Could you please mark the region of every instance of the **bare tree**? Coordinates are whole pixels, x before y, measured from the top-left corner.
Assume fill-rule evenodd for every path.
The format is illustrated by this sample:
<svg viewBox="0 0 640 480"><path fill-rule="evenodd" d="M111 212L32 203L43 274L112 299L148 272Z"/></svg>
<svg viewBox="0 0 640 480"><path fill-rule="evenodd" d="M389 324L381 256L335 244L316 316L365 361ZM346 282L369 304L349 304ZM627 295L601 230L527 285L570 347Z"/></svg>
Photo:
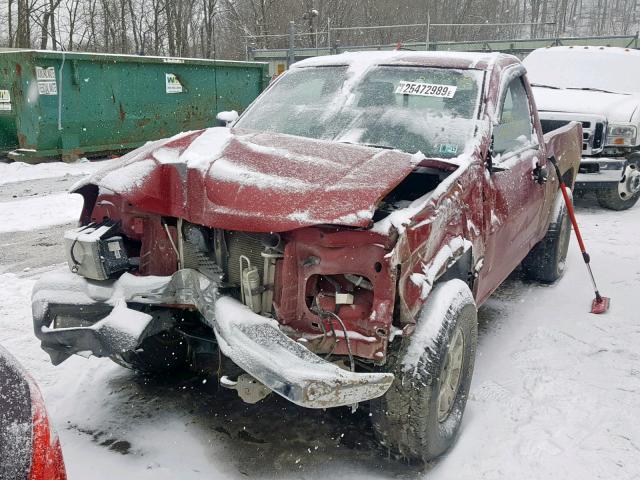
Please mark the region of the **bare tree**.
<svg viewBox="0 0 640 480"><path fill-rule="evenodd" d="M338 42L344 45L389 44L426 41L426 26L398 28L350 30L332 30L330 39L327 30L328 22L334 27L430 23L429 36L432 41L463 40L486 40L510 38L621 34L632 34L640 29L638 11L640 4L639 0L404 0L400 2L385 0L0 0L0 46L52 48L109 52L229 58L243 58L246 47L286 47L289 21L294 21L298 32L305 34L296 37L296 45L308 47ZM475 25L438 26L438 24L470 23ZM490 23L505 23L505 26L491 26Z"/></svg>

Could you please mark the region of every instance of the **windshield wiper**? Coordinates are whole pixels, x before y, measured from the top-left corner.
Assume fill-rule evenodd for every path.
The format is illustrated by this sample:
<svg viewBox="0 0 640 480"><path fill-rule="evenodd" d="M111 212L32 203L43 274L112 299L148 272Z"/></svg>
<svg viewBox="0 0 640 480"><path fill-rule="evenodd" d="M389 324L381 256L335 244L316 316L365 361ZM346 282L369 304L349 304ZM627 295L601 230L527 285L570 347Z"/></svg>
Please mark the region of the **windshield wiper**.
<svg viewBox="0 0 640 480"><path fill-rule="evenodd" d="M533 87L545 88L559 90L576 90L591 91L615 94L631 95L630 93L620 92L616 92L608 90L591 87L561 87L535 83L529 84Z"/></svg>
<svg viewBox="0 0 640 480"><path fill-rule="evenodd" d="M533 87L537 87L553 89L557 89L558 90L562 88L558 87L549 85L533 83L529 84Z"/></svg>
<svg viewBox="0 0 640 480"><path fill-rule="evenodd" d="M620 92L616 92L597 88L591 87L567 87L567 89L574 90L592 91L599 92L614 94L617 94L630 95L630 93Z"/></svg>
<svg viewBox="0 0 640 480"><path fill-rule="evenodd" d="M380 145L367 143L363 143L347 141L340 141L337 143L341 143L345 144L362 146L374 148L384 149L391 150L396 150L396 147L394 147L386 145Z"/></svg>

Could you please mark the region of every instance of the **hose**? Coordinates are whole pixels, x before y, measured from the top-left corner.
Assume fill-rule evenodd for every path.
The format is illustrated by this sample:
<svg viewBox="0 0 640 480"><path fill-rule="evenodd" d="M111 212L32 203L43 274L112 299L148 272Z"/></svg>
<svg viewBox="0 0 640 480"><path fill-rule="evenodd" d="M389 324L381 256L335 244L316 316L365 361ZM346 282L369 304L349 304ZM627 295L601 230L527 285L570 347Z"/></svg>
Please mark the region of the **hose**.
<svg viewBox="0 0 640 480"><path fill-rule="evenodd" d="M325 313L330 316L334 317L339 323L344 333L347 347L348 354L350 362L350 370L355 373L355 363L348 334L344 323L336 313L326 311Z"/></svg>

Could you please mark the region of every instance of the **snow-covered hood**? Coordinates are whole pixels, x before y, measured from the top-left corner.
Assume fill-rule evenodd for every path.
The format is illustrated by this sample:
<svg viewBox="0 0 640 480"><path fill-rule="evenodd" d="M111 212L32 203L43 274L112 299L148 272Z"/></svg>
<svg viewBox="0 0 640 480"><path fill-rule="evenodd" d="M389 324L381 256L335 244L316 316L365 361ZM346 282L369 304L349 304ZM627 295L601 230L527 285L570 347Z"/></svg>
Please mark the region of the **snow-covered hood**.
<svg viewBox="0 0 640 480"><path fill-rule="evenodd" d="M397 151L377 149L279 134L227 129L218 127L178 135L169 139L151 143L126 155L118 162L77 185L76 190L87 184L97 184L101 190L117 193L136 209L181 218L206 226L248 231L285 231L306 226L325 224L364 227L370 226L378 202L413 170L417 157Z"/></svg>
<svg viewBox="0 0 640 480"><path fill-rule="evenodd" d="M596 91L565 89L556 89L540 87L533 87L534 98L539 111L589 114L603 116L611 123L619 122L625 123L639 120L638 108L640 104L640 95L632 94L609 93Z"/></svg>

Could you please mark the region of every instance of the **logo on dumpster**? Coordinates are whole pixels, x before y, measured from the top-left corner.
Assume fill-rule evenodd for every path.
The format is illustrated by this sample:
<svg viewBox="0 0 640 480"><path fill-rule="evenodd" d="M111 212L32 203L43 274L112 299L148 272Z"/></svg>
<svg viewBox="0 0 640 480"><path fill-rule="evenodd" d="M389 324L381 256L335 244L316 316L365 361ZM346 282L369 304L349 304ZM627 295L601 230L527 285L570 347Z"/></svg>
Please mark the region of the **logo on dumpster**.
<svg viewBox="0 0 640 480"><path fill-rule="evenodd" d="M183 86L175 75L176 74L166 73L166 93L170 94L177 93L183 93Z"/></svg>

